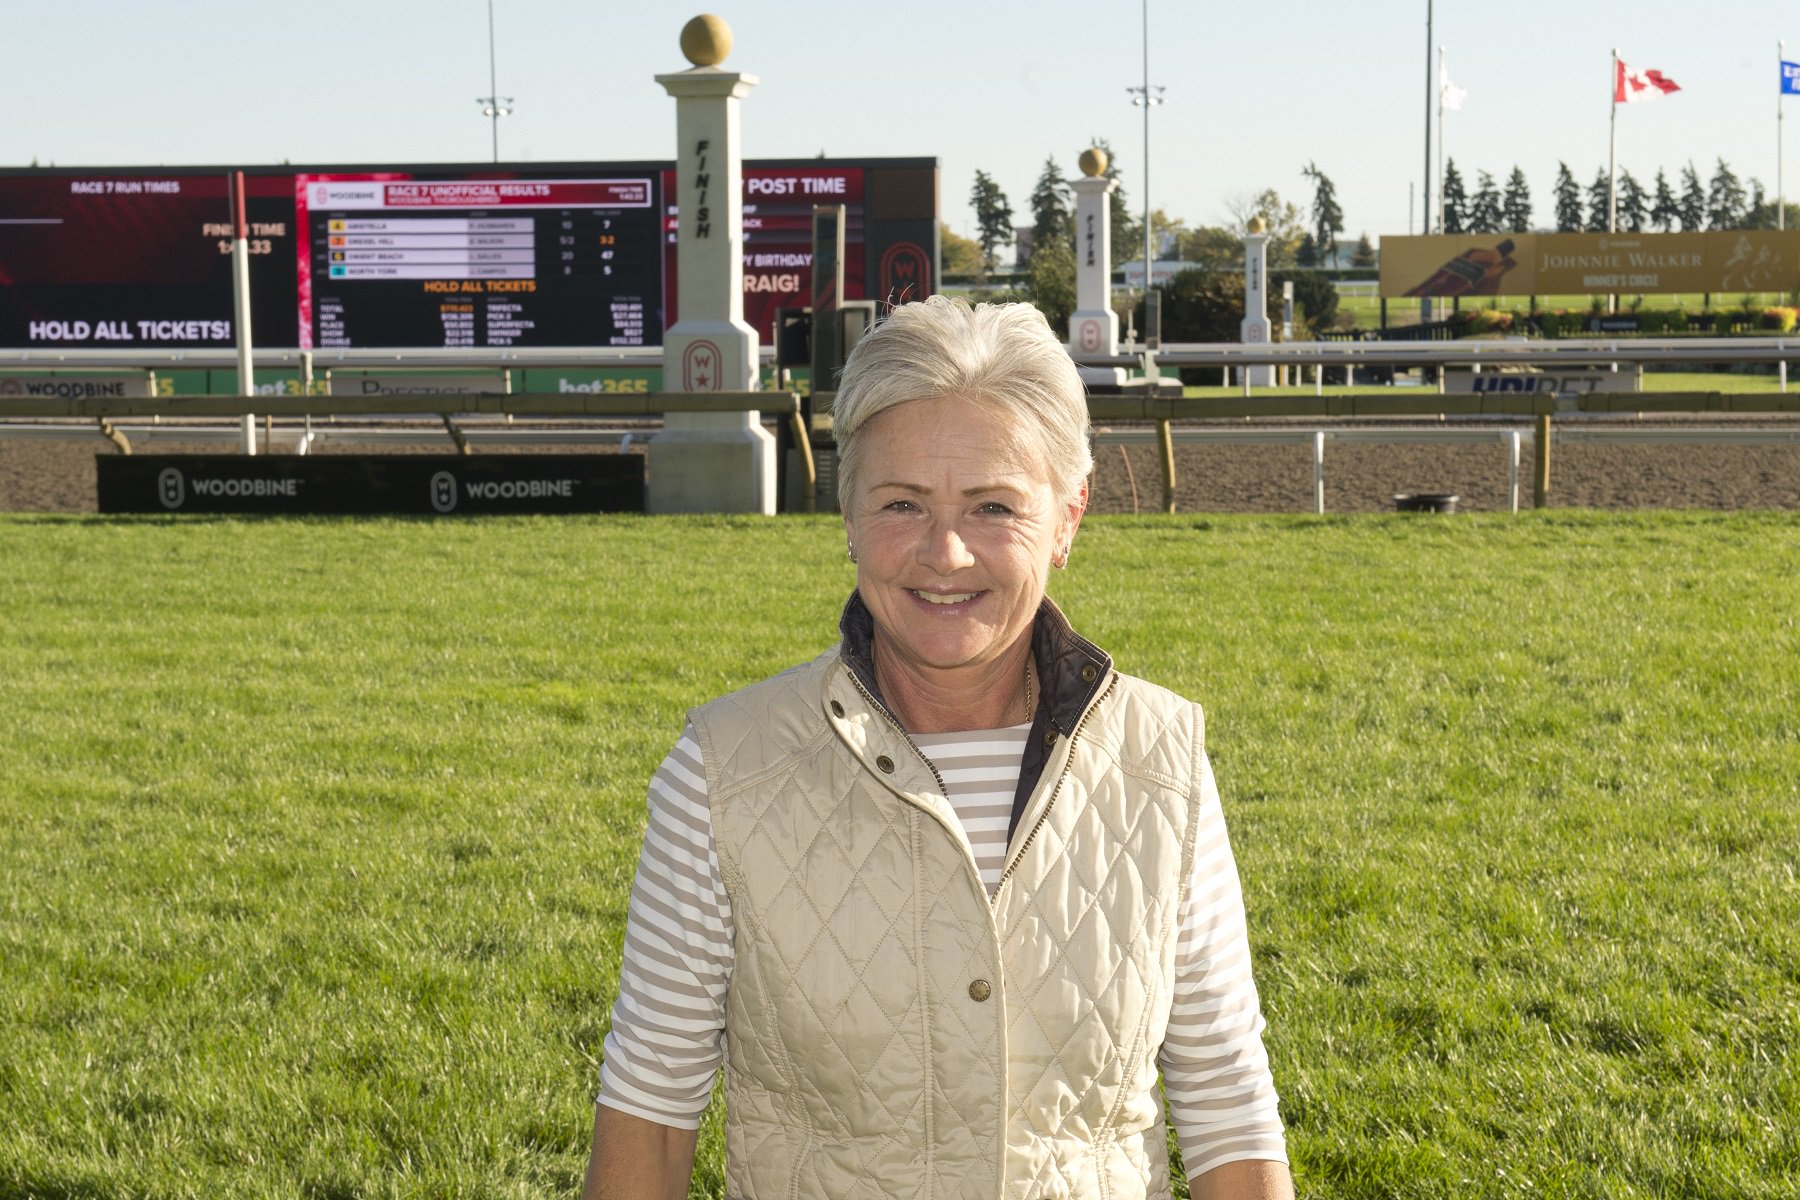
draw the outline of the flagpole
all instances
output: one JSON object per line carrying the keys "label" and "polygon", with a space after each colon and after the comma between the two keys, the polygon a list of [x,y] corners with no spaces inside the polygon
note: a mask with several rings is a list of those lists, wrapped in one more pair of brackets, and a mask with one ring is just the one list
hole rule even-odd
{"label": "flagpole", "polygon": [[1438,97],[1437,116],[1438,138],[1437,177],[1439,192],[1438,226],[1440,233],[1447,233],[1444,164],[1445,127],[1444,122],[1444,94],[1446,79],[1444,46],[1438,45]]}
{"label": "flagpole", "polygon": [[1616,122],[1618,103],[1619,60],[1617,49],[1612,49],[1612,69],[1609,81],[1609,94],[1611,102],[1609,153],[1608,230],[1609,234],[1616,232]]}
{"label": "flagpole", "polygon": [[1783,131],[1783,116],[1786,79],[1785,74],[1785,42],[1778,40],[1778,78],[1781,82],[1778,92],[1778,173],[1777,230],[1784,230],[1785,206],[1783,163],[1784,140]]}
{"label": "flagpole", "polygon": [[[1435,0],[1427,0],[1427,54],[1423,193],[1421,209],[1423,232],[1429,233],[1431,221],[1432,143],[1432,98],[1434,82],[1431,76],[1431,52],[1435,42]],[[1429,321],[1433,316],[1431,296],[1421,297],[1421,321]]]}

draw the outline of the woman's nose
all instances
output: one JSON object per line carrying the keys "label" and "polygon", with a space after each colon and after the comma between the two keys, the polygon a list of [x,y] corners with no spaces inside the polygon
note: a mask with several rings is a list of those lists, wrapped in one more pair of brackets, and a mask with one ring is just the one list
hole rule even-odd
{"label": "woman's nose", "polygon": [[928,534],[921,549],[920,562],[940,574],[949,574],[973,565],[975,560],[954,524],[934,525]]}

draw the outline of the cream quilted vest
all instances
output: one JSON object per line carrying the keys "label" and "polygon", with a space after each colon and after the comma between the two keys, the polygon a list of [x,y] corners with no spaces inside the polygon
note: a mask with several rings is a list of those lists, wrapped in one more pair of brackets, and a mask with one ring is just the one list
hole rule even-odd
{"label": "cream quilted vest", "polygon": [[1168,1196],[1169,1184],[1157,1056],[1169,1016],[1179,900],[1192,858],[1203,728],[1200,708],[1167,691],[1121,674],[1106,678],[1068,737],[1055,734],[1043,772],[1015,827],[1002,883],[990,902],[958,820],[930,767],[836,652],[695,711],[691,718],[706,761],[715,846],[736,924],[736,958],[727,1001],[727,1142],[729,1194],[744,1200],[967,1197],[973,1200]]}

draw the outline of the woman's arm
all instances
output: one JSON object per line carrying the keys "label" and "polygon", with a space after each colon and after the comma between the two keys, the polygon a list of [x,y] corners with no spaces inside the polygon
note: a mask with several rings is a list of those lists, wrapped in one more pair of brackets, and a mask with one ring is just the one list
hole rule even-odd
{"label": "woman's arm", "polygon": [[685,1200],[692,1172],[698,1131],[667,1126],[631,1115],[603,1104],[597,1106],[593,1148],[582,1191],[582,1200]]}
{"label": "woman's arm", "polygon": [[1286,1163],[1264,1160],[1238,1160],[1221,1165],[1189,1180],[1192,1200],[1293,1200],[1294,1192],[1290,1171]]}

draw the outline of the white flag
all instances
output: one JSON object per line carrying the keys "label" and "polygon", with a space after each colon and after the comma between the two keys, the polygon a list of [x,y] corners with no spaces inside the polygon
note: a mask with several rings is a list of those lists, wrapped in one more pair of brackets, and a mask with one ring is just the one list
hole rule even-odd
{"label": "white flag", "polygon": [[1454,84],[1445,67],[1440,69],[1440,96],[1442,109],[1453,111],[1461,111],[1463,102],[1468,92]]}

